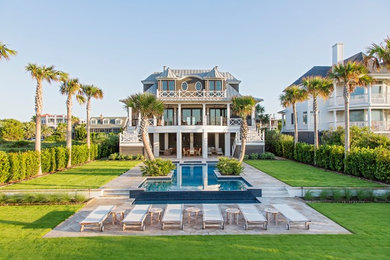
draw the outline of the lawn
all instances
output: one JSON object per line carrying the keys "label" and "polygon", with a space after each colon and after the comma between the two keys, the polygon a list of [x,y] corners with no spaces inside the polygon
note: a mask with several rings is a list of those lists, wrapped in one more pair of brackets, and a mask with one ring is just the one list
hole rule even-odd
{"label": "lawn", "polygon": [[[30,150],[34,150],[35,146],[35,142],[33,141],[26,141],[28,140],[20,141],[9,141],[1,140],[0,143],[0,151],[11,152],[22,152]],[[65,142],[46,141],[42,141],[41,145],[42,149],[55,147],[58,146],[65,146]],[[81,142],[77,141],[73,141],[73,144],[84,144]]]}
{"label": "lawn", "polygon": [[47,239],[41,238],[45,233],[79,209],[78,205],[66,206],[10,206],[0,207],[0,259],[23,259],[27,258],[40,259],[116,259],[121,258],[164,259],[168,258],[183,259],[187,258],[220,259],[230,259],[234,258],[247,259],[261,258],[268,259],[387,259],[390,254],[390,227],[389,223],[390,209],[389,204],[371,203],[343,204],[330,203],[314,203],[310,205],[355,233],[348,235],[244,235],[231,236],[227,235],[219,236],[169,236],[147,237],[138,236],[120,237],[59,238],[53,238]]}
{"label": "lawn", "polygon": [[130,169],[139,163],[141,161],[119,161],[99,160],[77,167],[41,177],[29,180],[3,187],[2,189],[79,189],[98,188]]}
{"label": "lawn", "polygon": [[286,183],[292,186],[299,187],[377,187],[386,186],[377,183],[330,171],[304,164],[288,160],[246,160],[245,162],[254,167]]}

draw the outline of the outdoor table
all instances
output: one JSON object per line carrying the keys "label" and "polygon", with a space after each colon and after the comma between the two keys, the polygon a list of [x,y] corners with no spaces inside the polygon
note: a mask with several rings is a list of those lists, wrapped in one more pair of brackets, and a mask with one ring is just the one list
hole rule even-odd
{"label": "outdoor table", "polygon": [[113,210],[112,212],[111,210],[112,220],[112,224],[114,225],[118,219],[120,221],[124,219],[124,210]]}
{"label": "outdoor table", "polygon": [[233,223],[235,218],[236,222],[237,225],[238,223],[238,218],[240,211],[239,209],[235,208],[228,208],[224,211],[226,211],[227,217],[227,223],[230,224],[231,224],[232,221],[231,220],[233,216]]}
{"label": "outdoor table", "polygon": [[272,215],[276,225],[277,223],[278,225],[278,215],[279,211],[275,209],[271,208],[267,208],[265,209],[267,221],[268,221],[272,220],[270,219],[270,215]]}
{"label": "outdoor table", "polygon": [[197,223],[197,218],[198,214],[200,211],[200,209],[196,207],[189,207],[185,209],[185,211],[187,214],[187,220],[189,225],[191,222],[191,214],[194,213],[195,217],[195,223]]}
{"label": "outdoor table", "polygon": [[163,210],[162,208],[152,208],[149,210],[150,218],[150,224],[152,224],[153,220],[153,214],[158,214],[158,216],[157,220],[160,221],[161,214]]}

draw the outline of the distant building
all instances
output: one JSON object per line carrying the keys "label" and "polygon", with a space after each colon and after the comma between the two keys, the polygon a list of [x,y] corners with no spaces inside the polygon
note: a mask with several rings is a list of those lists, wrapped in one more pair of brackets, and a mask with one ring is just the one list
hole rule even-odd
{"label": "distant building", "polygon": [[100,133],[120,133],[125,126],[127,122],[127,117],[104,117],[101,115],[98,117],[91,117],[90,122],[91,132]]}
{"label": "distant building", "polygon": [[66,115],[56,115],[46,114],[42,114],[41,117],[41,124],[51,128],[57,128],[58,124],[61,123],[65,123],[67,122]]}

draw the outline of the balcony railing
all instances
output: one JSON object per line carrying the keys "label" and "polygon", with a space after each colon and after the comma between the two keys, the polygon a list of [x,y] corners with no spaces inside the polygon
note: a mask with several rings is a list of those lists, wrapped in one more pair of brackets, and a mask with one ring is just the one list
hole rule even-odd
{"label": "balcony railing", "polygon": [[[390,94],[371,94],[371,101],[369,100],[368,95],[369,94],[363,94],[361,95],[351,95],[350,98],[350,105],[361,104],[369,104],[367,103],[376,104],[390,104]],[[334,102],[334,97],[329,98],[329,106],[335,106],[333,105],[339,106],[344,105],[344,97],[342,96],[337,96],[336,99],[336,105]]]}
{"label": "balcony railing", "polygon": [[161,91],[157,90],[157,97],[164,100],[205,100],[209,99],[210,100],[214,100],[223,99],[227,97],[227,93],[226,90],[222,91],[205,91],[207,90],[200,91],[184,91],[180,90],[176,91]]}
{"label": "balcony railing", "polygon": [[[376,131],[390,131],[390,121],[371,121],[371,130]],[[350,126],[367,127],[369,126],[369,121],[359,121],[355,122],[350,122]],[[336,124],[336,128],[340,126],[342,127],[346,126],[345,125],[344,121],[337,121]],[[334,122],[329,122],[329,127],[334,128],[335,126]]]}

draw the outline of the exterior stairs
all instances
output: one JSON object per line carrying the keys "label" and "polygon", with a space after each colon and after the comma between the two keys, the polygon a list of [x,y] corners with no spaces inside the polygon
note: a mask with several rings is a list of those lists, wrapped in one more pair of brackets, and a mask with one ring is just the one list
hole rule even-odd
{"label": "exterior stairs", "polygon": [[129,194],[130,194],[128,189],[104,189],[103,188],[101,197],[120,197],[125,198],[123,197],[129,198]]}
{"label": "exterior stairs", "polygon": [[260,187],[262,190],[262,197],[291,197],[288,192],[286,188],[283,186],[278,186],[274,187]]}

